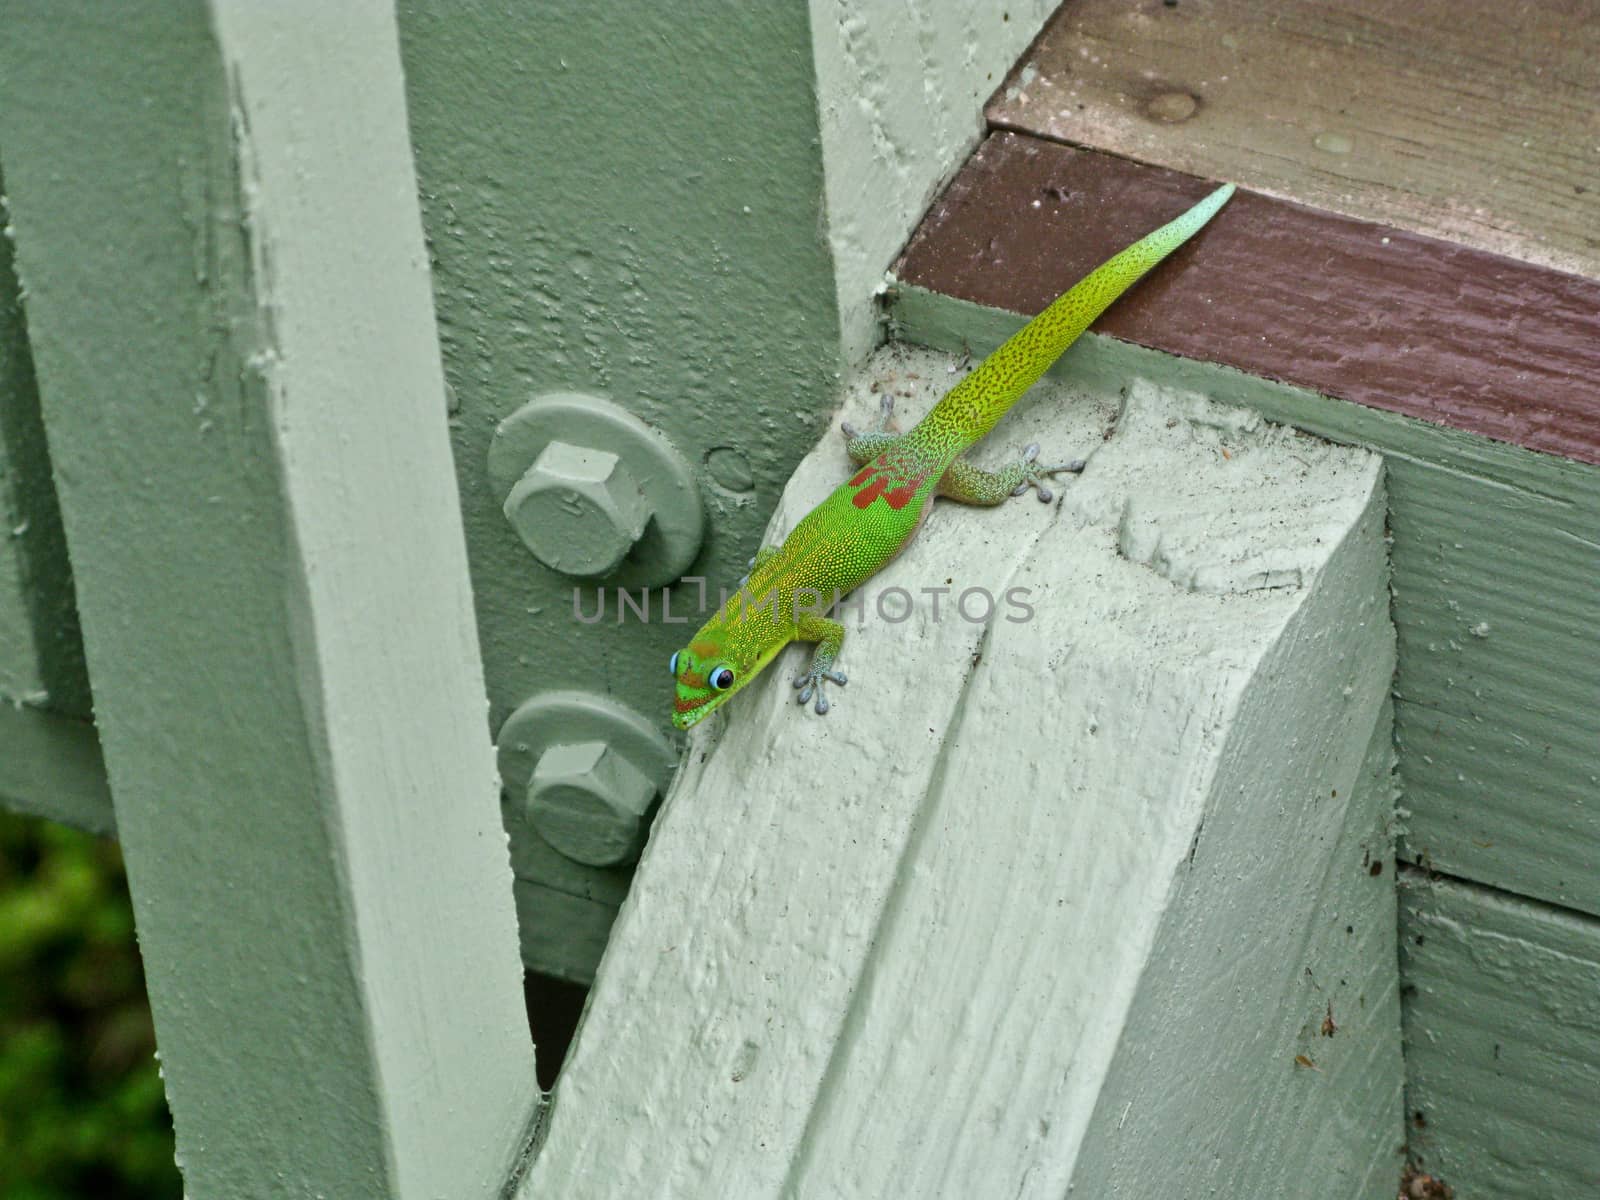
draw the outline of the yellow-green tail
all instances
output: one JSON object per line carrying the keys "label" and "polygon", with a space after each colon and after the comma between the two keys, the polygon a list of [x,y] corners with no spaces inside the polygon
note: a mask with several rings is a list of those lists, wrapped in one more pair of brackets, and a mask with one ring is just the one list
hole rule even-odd
{"label": "yellow-green tail", "polygon": [[931,410],[915,431],[931,450],[936,448],[947,461],[984,437],[1009,409],[1104,310],[1139,279],[1202,228],[1233,194],[1233,184],[1222,186],[1179,217],[1114,255],[1047,307],[998,348]]}

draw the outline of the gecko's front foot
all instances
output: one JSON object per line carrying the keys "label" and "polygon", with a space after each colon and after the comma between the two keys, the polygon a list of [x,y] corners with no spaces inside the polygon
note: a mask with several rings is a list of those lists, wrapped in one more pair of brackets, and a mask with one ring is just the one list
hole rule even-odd
{"label": "gecko's front foot", "polygon": [[794,680],[794,686],[801,691],[797,701],[803,706],[815,696],[814,711],[819,715],[826,715],[830,707],[829,702],[823,693],[823,685],[824,681],[843,686],[848,682],[846,676],[842,673],[829,670],[827,666],[814,663],[807,671]]}
{"label": "gecko's front foot", "polygon": [[1022,496],[1030,487],[1037,488],[1040,503],[1050,503],[1053,499],[1053,493],[1045,481],[1053,475],[1061,473],[1079,473],[1085,469],[1085,460],[1080,459],[1053,465],[1040,464],[1037,460],[1040,450],[1038,443],[1031,443],[1024,448],[1019,468],[1021,479],[1012,490],[1012,496]]}

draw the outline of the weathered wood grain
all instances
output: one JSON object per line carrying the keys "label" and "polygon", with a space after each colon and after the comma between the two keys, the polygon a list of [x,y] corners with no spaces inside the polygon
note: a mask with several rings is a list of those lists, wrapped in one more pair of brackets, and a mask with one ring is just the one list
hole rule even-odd
{"label": "weathered wood grain", "polygon": [[[1441,870],[1600,915],[1600,806],[1594,802],[1600,761],[1600,642],[1593,633],[1600,625],[1600,473],[1594,467],[1250,376],[1214,364],[1181,359],[1091,332],[1065,356],[1062,377],[1099,387],[1142,374],[1208,393],[1230,395],[1268,416],[1336,441],[1368,446],[1383,453],[1387,466],[1395,618],[1400,646],[1396,678],[1396,731],[1408,818],[1403,854]],[[1022,317],[904,286],[892,311],[901,335],[920,344],[984,354],[1021,325]]]}
{"label": "weathered wood grain", "polygon": [[[1043,386],[1002,426],[983,458],[1000,462],[1029,439],[1091,463],[1052,509],[1022,500],[991,511],[940,505],[925,534],[865,589],[843,653],[850,678],[825,720],[797,710],[789,680],[807,651],[796,647],[694,739],[619,917],[523,1195],[804,1197],[989,1196],[1268,1194],[1290,1168],[1310,1195],[1380,1196],[1367,1182],[1398,1176],[1400,1069],[1392,878],[1369,875],[1367,861],[1386,858],[1392,796],[1384,705],[1392,663],[1378,461],[1142,381],[1084,389]],[[914,417],[952,381],[952,357],[888,351],[873,376]],[[774,525],[779,535],[849,470],[832,433],[798,470]],[[963,620],[964,590],[1026,588],[1032,614]],[[846,410],[867,420],[877,400],[862,379]],[[1330,1002],[1344,1033],[1320,1034]]]}
{"label": "weathered wood grain", "polygon": [[1459,1197],[1533,1200],[1594,1195],[1600,1182],[1600,921],[1503,893],[1409,872],[1401,891],[1402,966],[1407,988],[1405,1011],[1408,1136],[1412,1156],[1451,1185]]}
{"label": "weathered wood grain", "polygon": [[987,108],[994,125],[1088,146],[1178,170],[1235,180],[1250,189],[1567,271],[1600,276],[1600,4],[1593,0],[1410,0],[1402,5],[1374,0],[1070,0]]}
{"label": "weathered wood grain", "polygon": [[498,1198],[539,1103],[521,991],[511,890],[473,621],[392,6],[375,2],[330,6],[155,1],[109,8],[89,2],[11,8],[0,44],[0,134],[43,413],[76,580],[96,706],[187,1192],[195,1197]]}

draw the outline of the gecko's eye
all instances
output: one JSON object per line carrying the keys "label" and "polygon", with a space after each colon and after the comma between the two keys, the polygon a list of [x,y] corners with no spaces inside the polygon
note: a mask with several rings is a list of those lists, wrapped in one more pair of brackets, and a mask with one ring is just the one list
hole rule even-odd
{"label": "gecko's eye", "polygon": [[723,666],[713,670],[709,677],[709,681],[714,690],[725,691],[733,686],[735,679],[734,673],[730,668]]}
{"label": "gecko's eye", "polygon": [[679,665],[681,652],[674,652],[671,657],[669,663],[669,671],[675,678],[679,671]]}

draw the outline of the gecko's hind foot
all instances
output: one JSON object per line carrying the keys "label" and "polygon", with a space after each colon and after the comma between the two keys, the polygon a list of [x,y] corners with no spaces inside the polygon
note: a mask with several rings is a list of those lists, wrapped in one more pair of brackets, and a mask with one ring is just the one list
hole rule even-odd
{"label": "gecko's hind foot", "polygon": [[841,430],[845,438],[847,456],[858,466],[863,465],[894,445],[900,437],[892,428],[893,397],[887,393],[880,395],[880,418],[876,426],[869,430],[862,430],[849,422],[841,422]]}
{"label": "gecko's hind foot", "polygon": [[1080,473],[1086,466],[1085,460],[1079,459],[1059,464],[1047,465],[1036,462],[1041,449],[1037,443],[1030,443],[1024,448],[1020,465],[1022,478],[1012,491],[1012,496],[1022,496],[1030,487],[1037,488],[1040,503],[1050,503],[1055,496],[1045,481],[1051,476],[1061,473]]}
{"label": "gecko's hind foot", "polygon": [[876,428],[864,431],[847,421],[841,422],[841,430],[848,440],[856,440],[867,434],[882,434],[891,432],[894,401],[891,393],[885,392],[880,395],[880,414]]}
{"label": "gecko's hind foot", "polygon": [[794,680],[794,687],[801,690],[797,701],[803,706],[815,696],[814,711],[819,715],[826,715],[830,708],[829,702],[823,693],[822,685],[824,681],[843,686],[848,682],[844,673],[823,669],[809,669]]}

